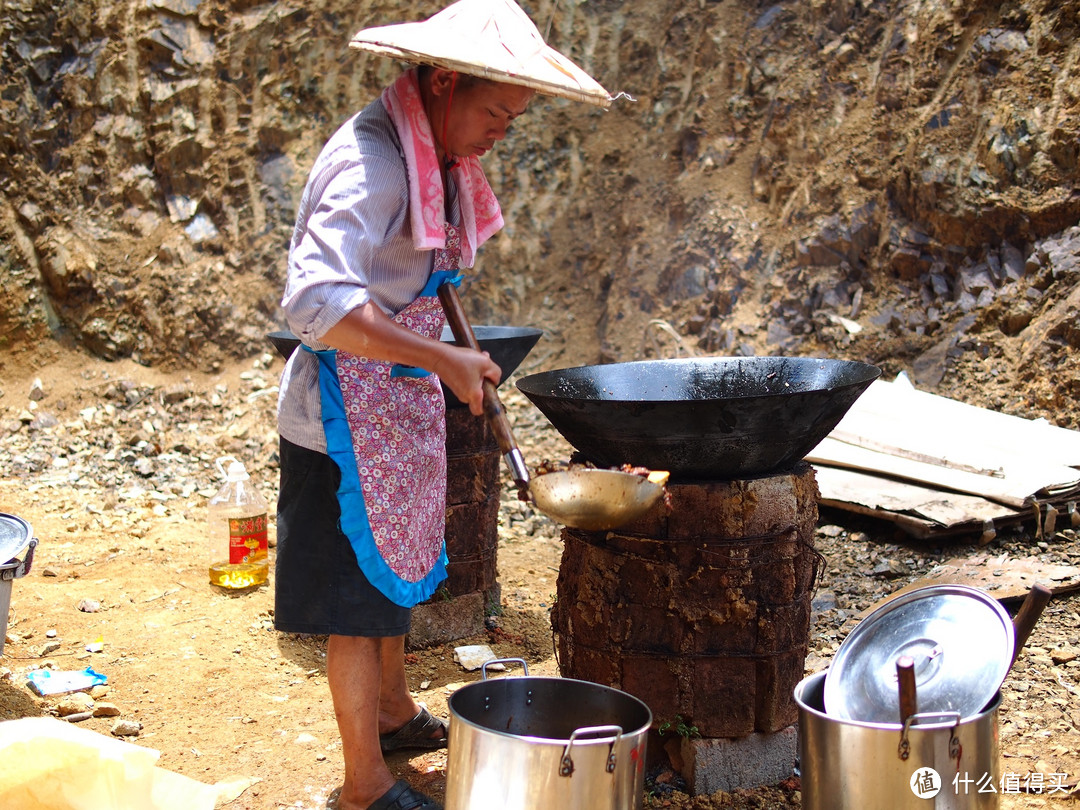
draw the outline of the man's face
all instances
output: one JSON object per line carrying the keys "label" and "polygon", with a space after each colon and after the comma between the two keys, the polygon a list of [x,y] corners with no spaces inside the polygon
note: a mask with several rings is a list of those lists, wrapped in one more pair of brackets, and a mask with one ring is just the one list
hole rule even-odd
{"label": "man's face", "polygon": [[481,156],[491,150],[495,143],[505,138],[511,122],[526,111],[527,106],[534,94],[533,90],[522,86],[488,81],[478,81],[462,84],[459,78],[450,106],[445,148],[448,154],[456,157]]}

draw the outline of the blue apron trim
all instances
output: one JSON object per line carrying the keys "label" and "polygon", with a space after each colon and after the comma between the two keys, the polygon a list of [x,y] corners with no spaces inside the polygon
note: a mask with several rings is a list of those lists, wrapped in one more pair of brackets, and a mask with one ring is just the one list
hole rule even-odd
{"label": "blue apron trim", "polygon": [[460,286],[464,276],[456,271],[441,270],[443,271],[433,271],[425,287],[418,297],[435,297],[439,287],[448,282],[456,286]]}
{"label": "blue apron trim", "polygon": [[422,368],[399,364],[395,364],[391,369],[390,374],[391,378],[405,377],[412,378],[421,378],[429,376],[433,373]]}
{"label": "blue apron trim", "polygon": [[441,582],[447,578],[446,567],[448,559],[444,542],[440,556],[427,576],[415,583],[402,580],[386,563],[378,551],[370,525],[353,449],[351,432],[348,425],[336,367],[336,350],[315,351],[304,345],[304,349],[316,355],[320,363],[319,376],[322,418],[327,445],[327,453],[340,469],[341,479],[337,494],[341,513],[339,527],[349,540],[360,568],[371,584],[397,605],[410,608],[431,596]]}
{"label": "blue apron trim", "polygon": [[[463,279],[463,275],[459,274],[455,275],[456,271],[433,271],[426,285],[418,297],[435,297],[439,288],[445,283],[449,283],[459,287]],[[390,375],[392,378],[403,377],[419,378],[430,376],[431,372],[421,368],[399,364],[395,364],[391,369]]]}

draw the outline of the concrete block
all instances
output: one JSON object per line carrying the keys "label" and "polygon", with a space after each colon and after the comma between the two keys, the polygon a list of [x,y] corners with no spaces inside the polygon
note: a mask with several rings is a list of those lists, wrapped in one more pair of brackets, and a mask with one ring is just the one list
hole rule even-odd
{"label": "concrete block", "polygon": [[411,628],[406,640],[406,648],[419,649],[439,645],[480,634],[484,631],[485,601],[483,592],[477,591],[444,600],[437,595],[430,601],[419,604],[412,609]]}
{"label": "concrete block", "polygon": [[692,795],[710,795],[720,790],[727,792],[776,784],[793,775],[797,755],[798,739],[797,726],[792,725],[773,733],[757,733],[737,738],[702,738],[682,740],[681,749],[683,771]]}

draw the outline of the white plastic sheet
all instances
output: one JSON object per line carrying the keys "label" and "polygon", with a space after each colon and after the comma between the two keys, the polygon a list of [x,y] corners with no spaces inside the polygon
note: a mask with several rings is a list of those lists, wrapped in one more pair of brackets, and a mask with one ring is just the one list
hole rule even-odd
{"label": "white plastic sheet", "polygon": [[0,807],[24,810],[212,810],[218,795],[218,788],[156,766],[158,751],[119,740],[53,718],[37,717],[0,722]]}

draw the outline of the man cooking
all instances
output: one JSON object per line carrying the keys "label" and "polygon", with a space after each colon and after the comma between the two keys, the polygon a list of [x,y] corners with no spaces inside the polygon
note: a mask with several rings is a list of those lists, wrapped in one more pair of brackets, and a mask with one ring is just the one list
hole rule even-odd
{"label": "man cooking", "polygon": [[351,41],[353,47],[415,64],[331,136],[314,164],[303,195],[290,248],[283,311],[304,346],[289,359],[281,380],[278,414],[281,467],[274,623],[280,631],[328,635],[327,675],[343,749],[346,774],[332,806],[354,810],[430,810],[439,804],[390,773],[383,756],[386,751],[445,747],[448,727],[413,699],[405,679],[404,647],[412,606],[428,598],[445,577],[445,423],[441,381],[479,417],[484,379],[497,383],[501,372],[486,354],[440,341],[444,317],[437,294],[439,285],[460,282],[460,270],[473,266],[478,248],[504,225],[500,208],[477,160],[502,139],[537,91],[607,106],[612,97],[577,66],[545,44],[535,26],[513,0],[461,0],[427,20],[363,30]]}

